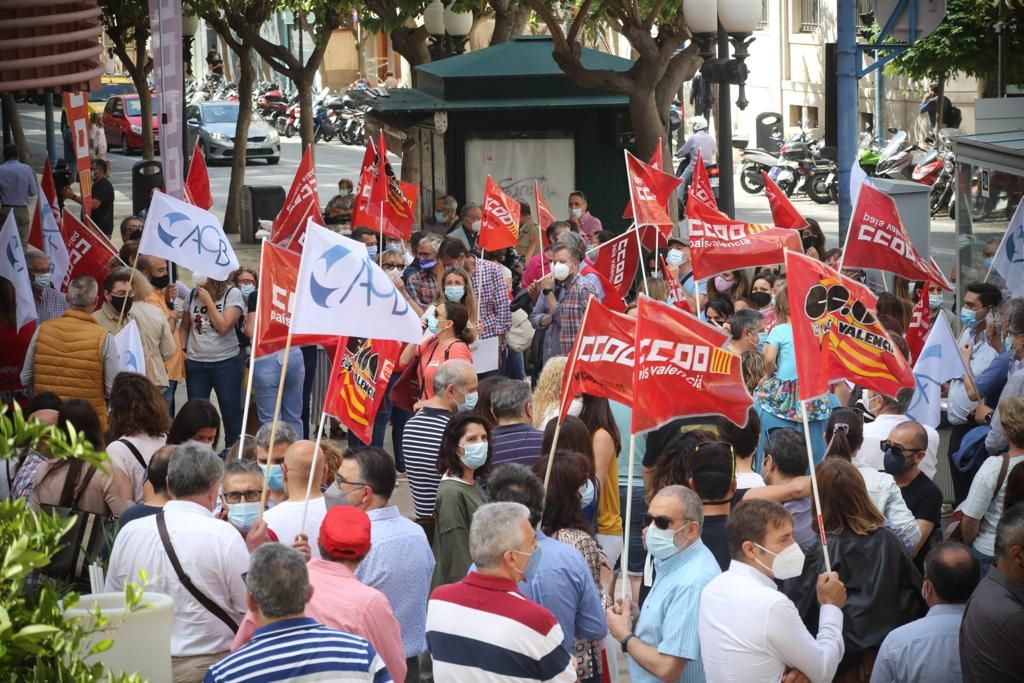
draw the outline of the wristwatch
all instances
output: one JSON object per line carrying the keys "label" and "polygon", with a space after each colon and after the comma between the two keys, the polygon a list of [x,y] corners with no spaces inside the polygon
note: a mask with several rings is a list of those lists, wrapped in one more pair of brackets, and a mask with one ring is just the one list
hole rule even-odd
{"label": "wristwatch", "polygon": [[552,293],[552,289],[550,288],[543,288],[542,290],[542,294],[546,296]]}
{"label": "wristwatch", "polygon": [[636,637],[634,633],[631,632],[625,636],[620,642],[623,654],[628,652],[628,642],[632,639]]}

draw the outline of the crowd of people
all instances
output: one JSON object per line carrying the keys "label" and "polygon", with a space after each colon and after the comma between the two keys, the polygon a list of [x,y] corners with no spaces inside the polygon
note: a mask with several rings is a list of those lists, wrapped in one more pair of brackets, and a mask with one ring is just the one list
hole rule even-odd
{"label": "crowd of people", "polygon": [[[76,431],[111,459],[109,469],[48,457],[45,443],[7,464],[0,494],[28,500],[34,509],[85,512],[114,534],[82,549],[105,559],[105,590],[120,591],[144,569],[150,589],[174,598],[170,648],[175,680],[564,681],[650,681],[1011,681],[1024,669],[1024,366],[1024,299],[1008,299],[997,284],[971,281],[955,317],[939,290],[930,295],[931,315],[955,322],[968,373],[947,387],[951,442],[944,453],[936,431],[907,417],[911,388],[890,397],[844,381],[808,405],[808,423],[802,421],[786,274],[777,268],[730,272],[695,282],[687,242],[673,237],[644,257],[648,280],[636,282],[626,312],[635,316],[638,293],[688,309],[726,332],[754,401],[744,427],[718,417],[680,417],[630,443],[631,407],[593,394],[575,395],[555,437],[564,372],[590,298],[607,298],[606,283],[592,268],[593,251],[610,238],[580,192],[570,195],[567,218],[539,232],[526,208],[518,246],[493,253],[477,249],[482,210],[444,195],[409,243],[387,239],[343,221],[352,186],[341,182],[334,227],[362,242],[423,322],[424,339],[404,347],[367,444],[354,434],[316,444],[328,360],[313,346],[251,358],[259,271],[245,266],[224,281],[193,274],[191,287],[177,279],[173,263],[137,252],[144,221],[133,216],[120,223],[121,261],[102,281],[75,276],[62,295],[50,280],[47,255],[25,247],[39,323],[27,333],[15,327],[13,286],[1,279],[3,347],[21,355],[2,387],[34,420]],[[898,280],[878,298],[878,317],[903,354],[910,310],[923,284]],[[135,372],[124,371],[112,335],[134,321],[146,356]],[[813,222],[800,233],[806,254],[835,264],[840,256]],[[44,580],[84,581],[72,547]],[[956,514],[949,521],[937,476],[952,471]],[[252,373],[252,420],[243,425],[246,373]],[[404,485],[411,495],[411,509],[399,510],[395,494]],[[274,427],[278,385],[287,366],[280,413]],[[845,275],[872,285],[868,272],[847,270]],[[809,464],[813,461],[820,503],[813,498]],[[183,381],[187,402],[174,401]]]}

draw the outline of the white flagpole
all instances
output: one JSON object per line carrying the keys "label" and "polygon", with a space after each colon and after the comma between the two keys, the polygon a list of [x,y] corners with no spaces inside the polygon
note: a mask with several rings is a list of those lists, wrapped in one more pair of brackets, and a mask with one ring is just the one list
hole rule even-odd
{"label": "white flagpole", "polygon": [[[243,406],[243,413],[238,448],[238,455],[241,460],[244,449],[244,443],[246,435],[246,429],[249,413],[255,367],[256,342],[259,338],[260,312],[260,307],[257,303],[254,321],[250,358],[249,371]],[[264,236],[261,246],[260,272],[259,275],[261,281],[264,277],[265,249],[267,241]]]}
{"label": "white flagpole", "polygon": [[624,521],[625,528],[624,539],[624,544],[620,560],[622,582],[621,599],[625,600],[631,593],[628,571],[629,548],[632,511],[633,481],[635,454],[636,436],[631,429],[627,476],[626,507]]}
{"label": "white flagpole", "polygon": [[[268,447],[268,473],[271,458],[275,443],[284,388],[286,380],[288,364],[287,359],[281,366],[281,371],[275,405]],[[266,504],[269,491],[269,475],[264,477],[261,498],[261,505],[258,520],[262,520],[263,514]],[[290,324],[283,355],[286,360],[291,350],[292,336]]]}
{"label": "white flagpole", "polygon": [[[641,239],[640,238],[640,226],[637,224],[635,235],[637,243],[639,260],[645,295],[650,296],[647,281],[647,276],[646,265],[644,259]],[[658,230],[658,226],[653,226],[656,232]]]}
{"label": "white flagpole", "polygon": [[317,432],[312,462],[310,467],[300,525],[299,526],[300,533],[305,533],[305,526],[312,487],[320,450],[322,436],[324,431],[327,415],[326,411],[322,411]]}
{"label": "white flagpole", "polygon": [[817,514],[817,518],[820,537],[827,573],[832,571],[829,553],[827,545],[823,521],[819,491],[816,476],[815,467],[807,414],[806,401],[801,399],[800,403],[804,434],[809,463],[813,497]]}

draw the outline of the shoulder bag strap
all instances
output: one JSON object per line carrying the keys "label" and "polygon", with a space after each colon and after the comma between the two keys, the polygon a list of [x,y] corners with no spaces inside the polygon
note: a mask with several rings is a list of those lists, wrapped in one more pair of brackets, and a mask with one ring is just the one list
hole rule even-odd
{"label": "shoulder bag strap", "polygon": [[1010,457],[1008,453],[1004,453],[1001,457],[1002,460],[1000,470],[997,479],[996,484],[992,498],[992,502],[994,502],[998,495],[1005,481],[1008,471]]}
{"label": "shoulder bag strap", "polygon": [[147,470],[148,466],[140,452],[130,441],[122,437],[116,440],[119,443],[123,444],[132,454],[143,469],[143,470]]}
{"label": "shoulder bag strap", "polygon": [[172,546],[167,529],[163,510],[156,515],[156,523],[161,541],[176,574],[183,587],[207,610],[223,622],[233,633],[237,633],[239,626],[226,612],[226,611],[199,590],[184,571]]}

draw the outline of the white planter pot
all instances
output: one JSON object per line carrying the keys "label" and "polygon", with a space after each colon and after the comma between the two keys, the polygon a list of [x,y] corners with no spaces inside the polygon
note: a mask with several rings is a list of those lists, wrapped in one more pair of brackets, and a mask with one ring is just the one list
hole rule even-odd
{"label": "white planter pot", "polygon": [[88,661],[101,661],[111,673],[136,672],[149,683],[170,683],[172,679],[170,640],[173,602],[168,595],[144,591],[142,602],[143,607],[130,613],[125,609],[124,593],[104,593],[84,595],[73,609],[66,610],[65,615],[70,618],[81,617],[83,625],[88,626],[92,621],[91,611],[98,605],[108,622],[104,630],[85,643],[85,650],[98,641],[109,637],[115,642],[109,650],[90,657]]}

